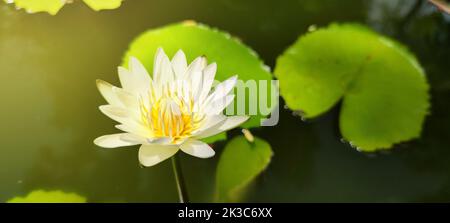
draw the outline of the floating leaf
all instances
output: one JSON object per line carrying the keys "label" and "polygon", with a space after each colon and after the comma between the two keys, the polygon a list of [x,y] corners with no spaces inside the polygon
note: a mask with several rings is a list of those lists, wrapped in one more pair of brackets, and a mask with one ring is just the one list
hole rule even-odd
{"label": "floating leaf", "polygon": [[97,11],[105,9],[115,9],[121,6],[122,0],[83,0],[89,7]]}
{"label": "floating leaf", "polygon": [[21,8],[25,9],[28,13],[45,12],[47,12],[52,15],[54,15],[63,7],[66,2],[67,1],[61,0],[3,0],[7,3],[14,3],[16,8],[21,9]]}
{"label": "floating leaf", "polygon": [[269,144],[262,139],[255,137],[252,143],[246,140],[242,135],[234,138],[226,145],[224,150],[222,153],[218,164],[216,176],[217,194],[218,201],[223,202],[223,201],[236,200],[237,198],[249,183],[261,173],[269,164],[273,153]]}
{"label": "floating leaf", "polygon": [[[270,81],[272,76],[263,63],[253,51],[236,39],[231,37],[227,33],[210,28],[204,25],[189,21],[166,26],[161,28],[149,30],[138,37],[132,42],[128,51],[126,52],[122,66],[127,66],[130,56],[136,57],[142,62],[149,71],[153,71],[153,59],[157,48],[162,47],[170,58],[180,49],[184,51],[189,62],[201,55],[205,55],[209,62],[216,62],[218,66],[216,77],[217,80],[222,81],[232,76],[237,74],[240,80],[246,81],[249,80],[265,80]],[[266,116],[258,111],[258,114],[253,116],[245,123],[242,126],[247,128],[259,126],[261,120]],[[250,97],[247,96],[247,100],[246,111],[248,115],[248,108],[250,104],[259,105],[258,96]],[[269,90],[274,89],[270,87],[271,83],[267,83]],[[267,103],[273,108],[276,104]],[[270,91],[266,97],[270,99]]]}
{"label": "floating leaf", "polygon": [[343,97],[343,101],[340,116],[340,127],[343,137],[361,150],[369,152],[378,149],[390,148],[393,144],[419,137],[424,119],[429,107],[428,86],[424,72],[415,58],[407,49],[394,41],[379,35],[362,26],[356,25],[335,25],[326,28],[317,30],[302,37],[281,56],[277,60],[275,74],[279,81],[281,94],[289,108],[296,111],[300,111],[305,118],[313,118],[327,111]]}
{"label": "floating leaf", "polygon": [[227,138],[226,132],[222,132],[216,135],[212,136],[202,139],[202,141],[206,143],[211,144],[218,141],[226,140]]}
{"label": "floating leaf", "polygon": [[11,203],[84,203],[86,202],[86,198],[74,193],[67,193],[59,190],[55,191],[35,190],[30,193],[24,197],[16,197],[11,199],[6,202]]}
{"label": "floating leaf", "polygon": [[[21,9],[21,8],[25,9],[28,13],[45,12],[49,13],[49,14],[53,15],[57,14],[60,9],[66,4],[72,2],[72,0],[4,0],[4,2],[9,3],[14,3],[16,8]],[[122,0],[83,0],[89,7],[97,11],[104,9],[113,9],[118,8],[121,4]]]}

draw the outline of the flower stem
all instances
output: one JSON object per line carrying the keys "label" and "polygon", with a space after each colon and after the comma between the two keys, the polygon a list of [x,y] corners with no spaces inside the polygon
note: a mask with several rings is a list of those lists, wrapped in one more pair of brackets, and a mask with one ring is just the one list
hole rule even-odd
{"label": "flower stem", "polygon": [[184,182],[184,180],[181,168],[180,163],[177,157],[177,153],[176,155],[172,156],[172,165],[176,183],[178,193],[179,197],[179,202],[182,203],[188,203],[189,201],[187,191]]}

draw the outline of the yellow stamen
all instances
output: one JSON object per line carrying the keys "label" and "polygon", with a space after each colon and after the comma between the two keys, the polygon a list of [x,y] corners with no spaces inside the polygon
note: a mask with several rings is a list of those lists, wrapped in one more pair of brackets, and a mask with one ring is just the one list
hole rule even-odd
{"label": "yellow stamen", "polygon": [[152,104],[150,108],[146,107],[142,100],[140,104],[141,118],[147,127],[151,130],[152,134],[150,137],[171,137],[173,142],[175,142],[180,139],[185,138],[190,136],[192,132],[196,129],[199,123],[202,119],[192,112],[193,101],[186,102],[173,94],[167,93],[165,96],[158,99]]}

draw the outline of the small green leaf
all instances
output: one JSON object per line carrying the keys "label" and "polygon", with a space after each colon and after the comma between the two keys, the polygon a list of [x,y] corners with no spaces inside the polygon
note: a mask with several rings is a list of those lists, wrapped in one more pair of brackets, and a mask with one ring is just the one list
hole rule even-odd
{"label": "small green leaf", "polygon": [[7,3],[14,3],[16,8],[20,9],[21,8],[25,9],[28,13],[44,12],[48,12],[49,14],[54,15],[64,6],[65,2],[66,1],[60,0],[12,0],[14,1],[8,0],[3,0]]}
{"label": "small green leaf", "polygon": [[121,6],[122,0],[83,0],[88,6],[96,11],[97,11],[105,9],[115,9]]}
{"label": "small green leaf", "polygon": [[269,164],[273,153],[269,144],[262,139],[255,137],[255,139],[252,143],[246,140],[242,135],[234,138],[226,145],[224,150],[222,153],[218,164],[216,176],[217,196],[218,201],[222,202],[236,200],[241,193],[249,183],[259,175]]}
{"label": "small green leaf", "polygon": [[86,198],[74,193],[67,193],[62,191],[56,190],[58,191],[53,191],[35,190],[30,193],[24,197],[16,197],[11,199],[6,202],[11,203],[84,203],[86,202]]}
{"label": "small green leaf", "polygon": [[[49,14],[53,15],[57,14],[60,9],[66,4],[72,2],[69,0],[4,0],[4,2],[9,3],[14,3],[16,8],[20,9],[21,8],[25,9],[28,13],[45,12],[49,13]],[[122,0],[83,0],[89,7],[97,11],[104,9],[114,9],[120,7]]]}
{"label": "small green leaf", "polygon": [[212,136],[202,139],[200,140],[206,143],[211,144],[218,141],[226,140],[227,138],[226,132],[222,132],[216,135]]}
{"label": "small green leaf", "polygon": [[281,56],[277,60],[275,75],[279,80],[280,92],[290,109],[300,111],[305,118],[313,118],[327,111],[343,97],[343,102],[340,115],[340,127],[343,137],[360,150],[369,152],[377,150],[390,148],[393,144],[419,137],[424,119],[429,107],[428,86],[424,72],[415,58],[407,49],[394,41],[379,35],[362,26],[356,25],[332,25],[327,28],[317,30],[302,37]]}
{"label": "small green leaf", "polygon": [[[129,57],[133,56],[139,59],[151,73],[153,69],[153,59],[157,48],[162,47],[170,58],[180,49],[184,51],[189,62],[199,56],[205,55],[209,63],[216,62],[218,67],[216,79],[222,81],[232,76],[237,74],[239,79],[244,81],[251,80],[265,80],[269,81],[272,80],[272,76],[263,63],[258,57],[254,51],[226,33],[215,29],[210,28],[204,25],[189,21],[170,25],[161,28],[149,30],[136,38],[131,44],[125,55],[122,66],[127,66]],[[253,115],[249,120],[241,126],[247,128],[256,127],[260,125],[260,121],[268,114],[264,115],[258,111],[258,115]],[[249,113],[249,104],[254,104],[259,105],[258,96],[250,97],[246,96],[247,107],[246,112]],[[272,109],[277,103],[272,104],[269,103]],[[270,91],[266,97],[270,99]],[[269,90],[272,89],[269,82]]]}

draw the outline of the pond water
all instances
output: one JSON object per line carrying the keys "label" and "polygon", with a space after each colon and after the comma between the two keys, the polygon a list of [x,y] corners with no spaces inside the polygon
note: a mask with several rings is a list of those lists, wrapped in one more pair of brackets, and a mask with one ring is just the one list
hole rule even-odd
{"label": "pond water", "polygon": [[[273,68],[277,57],[312,25],[324,26],[332,22],[357,22],[365,24],[384,34],[404,43],[416,54],[424,68],[431,86],[431,110],[426,119],[421,138],[399,145],[387,152],[372,154],[360,153],[341,140],[338,125],[339,106],[319,118],[305,122],[285,108],[280,111],[280,123],[276,126],[251,130],[254,134],[269,141],[275,154],[268,169],[260,175],[250,189],[246,201],[255,202],[403,202],[450,201],[450,74],[448,70],[450,59],[450,16],[442,14],[426,2],[416,5],[416,1],[362,1],[358,0],[338,1],[333,0],[281,1],[260,0],[256,1],[222,0],[212,1],[128,0],[117,10],[95,12],[79,2],[65,6],[55,17],[44,13],[28,14],[2,2],[0,6],[0,79],[1,85],[0,136],[0,202],[39,189],[75,192],[88,198],[89,202],[177,202],[177,196],[170,161],[151,168],[140,168],[137,158],[137,147],[113,149],[102,149],[91,143],[96,136],[115,132],[112,121],[99,112],[98,106],[104,103],[95,86],[96,78],[118,84],[116,69],[131,40],[145,30],[188,19],[192,19],[232,33],[257,52],[268,65]],[[203,160],[182,154],[181,162],[191,200],[195,202],[209,202],[214,192],[215,170],[219,156]],[[223,150],[224,143],[213,145],[218,154]],[[230,136],[239,134],[239,129],[229,132]]]}

